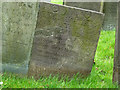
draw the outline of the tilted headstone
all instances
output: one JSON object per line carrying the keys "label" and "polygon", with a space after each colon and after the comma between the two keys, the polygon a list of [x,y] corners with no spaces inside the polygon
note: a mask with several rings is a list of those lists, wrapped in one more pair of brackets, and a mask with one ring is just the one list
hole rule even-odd
{"label": "tilted headstone", "polygon": [[118,4],[118,9],[117,10],[118,12],[117,16],[118,14],[117,18],[118,16],[117,24],[118,22],[117,31],[116,29],[116,34],[115,47],[114,61],[113,75],[113,82],[116,82],[117,81],[120,86],[120,1]]}
{"label": "tilted headstone", "polygon": [[28,65],[29,59],[31,48],[33,36],[36,25],[37,16],[38,8],[38,3],[34,2],[4,2],[2,5],[2,66],[3,72],[6,71],[11,72],[22,73],[26,74],[28,69]]}
{"label": "tilted headstone", "polygon": [[79,72],[80,74],[87,75],[91,72],[92,67],[95,53],[100,31],[102,25],[103,19],[103,15],[102,13],[90,10],[86,10],[79,8],[61,5],[57,5],[49,3],[40,3],[40,7],[38,16],[37,27],[35,33],[32,51],[31,57],[28,74],[30,76],[35,76],[35,78],[39,78],[39,74],[41,76],[47,76],[51,74],[55,74],[59,73],[60,75],[63,74],[71,76]]}
{"label": "tilted headstone", "polygon": [[116,24],[117,18],[117,2],[69,2],[69,0],[64,0],[64,4],[70,6],[72,6],[81,8],[93,10],[105,13],[104,22],[102,28],[104,30],[112,30],[116,27],[117,23]]}

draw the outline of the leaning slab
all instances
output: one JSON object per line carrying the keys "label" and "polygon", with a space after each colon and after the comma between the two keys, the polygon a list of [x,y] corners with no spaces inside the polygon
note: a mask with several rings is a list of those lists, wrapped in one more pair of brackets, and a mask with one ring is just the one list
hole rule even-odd
{"label": "leaning slab", "polygon": [[56,73],[72,76],[77,73],[79,72],[80,74],[87,75],[91,72],[92,67],[95,53],[99,36],[99,33],[102,25],[103,19],[103,14],[99,12],[73,7],[60,5],[57,5],[49,3],[40,3],[40,7],[38,16],[37,27],[35,33],[31,57],[31,61],[30,62],[28,75],[30,76],[34,76],[39,79],[39,76],[47,76],[51,74],[58,74]]}
{"label": "leaning slab", "polygon": [[2,41],[2,70],[7,72],[11,72],[20,73],[26,74],[28,69],[29,58],[32,45],[32,41],[34,32],[36,25],[37,18],[37,14],[38,8],[37,10],[38,5],[37,3],[31,2],[3,2],[2,7]]}

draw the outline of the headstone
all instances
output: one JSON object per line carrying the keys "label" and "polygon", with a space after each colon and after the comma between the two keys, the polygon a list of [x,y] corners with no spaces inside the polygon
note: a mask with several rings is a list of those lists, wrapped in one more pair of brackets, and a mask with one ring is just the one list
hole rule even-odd
{"label": "headstone", "polygon": [[104,21],[103,26],[103,30],[112,30],[116,28],[117,22],[117,2],[105,2],[104,5],[103,13],[105,13]]}
{"label": "headstone", "polygon": [[38,8],[38,3],[34,2],[3,2],[2,7],[2,36],[3,34],[2,43],[2,64],[3,72],[5,71],[19,73],[27,74],[28,66],[30,55],[32,44],[33,36],[36,25],[37,16]]}
{"label": "headstone", "polygon": [[120,84],[120,1],[118,4],[118,10],[117,8],[118,14],[117,13],[118,17],[118,21],[117,19],[118,26],[116,32],[116,37],[115,44],[115,48],[114,61],[113,75],[113,82],[118,82],[119,86]]}
{"label": "headstone", "polygon": [[35,76],[35,78],[39,78],[39,74],[41,76],[47,76],[51,74],[58,74],[56,73],[72,76],[79,72],[80,74],[87,75],[91,72],[92,67],[95,53],[97,44],[98,43],[99,33],[102,25],[103,19],[103,14],[99,12],[94,11],[86,10],[79,8],[61,5],[59,5],[48,3],[40,3],[40,7],[38,16],[37,27],[35,33],[31,57],[28,74],[30,76]]}
{"label": "headstone", "polygon": [[97,11],[102,12],[105,14],[104,21],[102,28],[104,30],[112,30],[116,27],[117,23],[116,24],[117,18],[117,2],[69,2],[69,0],[64,0],[64,3],[65,5],[77,7],[86,9],[93,10]]}

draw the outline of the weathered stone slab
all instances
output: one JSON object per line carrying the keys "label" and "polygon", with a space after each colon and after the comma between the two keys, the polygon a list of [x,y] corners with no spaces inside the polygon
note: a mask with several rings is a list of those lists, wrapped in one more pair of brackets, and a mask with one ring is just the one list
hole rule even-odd
{"label": "weathered stone slab", "polygon": [[38,79],[39,75],[43,76],[47,76],[51,74],[55,74],[58,73],[63,74],[67,74],[71,76],[79,72],[80,74],[87,75],[91,72],[92,67],[95,53],[100,31],[102,24],[103,18],[103,14],[99,12],[92,11],[68,6],[51,4],[52,3],[40,3],[40,8],[38,16],[37,27],[35,33],[32,51],[31,61],[30,62],[28,75],[30,76],[34,76]]}
{"label": "weathered stone slab", "polygon": [[117,18],[117,2],[67,2],[70,0],[64,0],[64,3],[65,5],[77,7],[87,9],[97,11],[105,13],[104,22],[102,28],[104,30],[112,30],[116,27],[117,23],[116,24]]}
{"label": "weathered stone slab", "polygon": [[2,36],[2,63],[3,71],[15,72],[20,73],[27,73],[29,59],[32,43],[33,36],[36,25],[38,8],[38,3],[32,2],[4,2],[2,5]]}
{"label": "weathered stone slab", "polygon": [[105,13],[104,21],[103,26],[103,30],[112,30],[116,28],[117,22],[117,2],[105,2],[104,5],[103,13]]}
{"label": "weathered stone slab", "polygon": [[116,37],[115,44],[115,48],[114,61],[113,75],[113,82],[116,82],[117,81],[120,86],[120,1],[118,4],[118,10],[117,8],[118,14],[117,13],[118,18],[117,23],[118,21],[118,26],[116,32]]}

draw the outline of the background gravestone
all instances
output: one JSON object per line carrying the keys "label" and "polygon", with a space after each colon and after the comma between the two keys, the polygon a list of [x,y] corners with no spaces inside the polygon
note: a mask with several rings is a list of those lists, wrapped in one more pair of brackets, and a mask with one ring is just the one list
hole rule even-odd
{"label": "background gravestone", "polygon": [[22,73],[26,74],[27,73],[28,65],[32,42],[34,31],[36,26],[37,14],[38,8],[38,4],[33,2],[3,2],[2,7],[2,36],[3,34],[2,41],[2,63],[3,71],[13,72]]}
{"label": "background gravestone", "polygon": [[64,5],[72,6],[75,7],[79,7],[80,8],[92,10],[100,12],[101,11],[102,13],[103,9],[103,3],[101,2],[69,2],[69,0],[64,0]]}
{"label": "background gravestone", "polygon": [[117,81],[120,86],[120,1],[118,4],[118,10],[117,8],[118,14],[117,13],[118,17],[118,21],[117,19],[118,24],[117,31],[116,29],[116,34],[115,47],[114,61],[113,75],[113,82]]}
{"label": "background gravestone", "polygon": [[103,30],[112,30],[116,28],[117,24],[117,2],[105,2],[104,5],[103,13],[105,13],[104,21],[103,26]]}
{"label": "background gravestone", "polygon": [[117,2],[69,2],[69,0],[64,0],[64,3],[65,5],[77,7],[86,9],[93,10],[105,13],[104,21],[103,26],[103,28],[101,29],[106,30],[112,30],[116,27],[117,23],[116,24],[117,18]]}
{"label": "background gravestone", "polygon": [[39,79],[39,75],[43,76],[47,76],[51,74],[55,74],[58,73],[63,74],[67,74],[71,76],[79,72],[80,73],[84,75],[88,75],[91,71],[93,63],[95,53],[100,31],[102,25],[103,19],[103,14],[99,12],[92,11],[86,10],[81,10],[83,9],[68,6],[58,5],[53,4],[49,3],[40,3],[40,7],[38,16],[37,27],[35,33],[32,51],[32,54],[29,67],[28,75],[30,76],[34,76]]}

